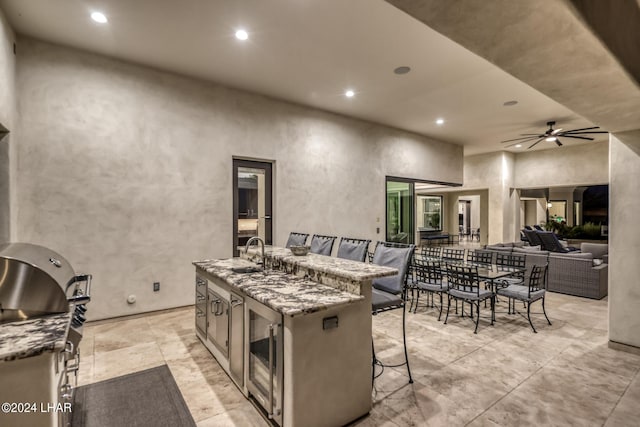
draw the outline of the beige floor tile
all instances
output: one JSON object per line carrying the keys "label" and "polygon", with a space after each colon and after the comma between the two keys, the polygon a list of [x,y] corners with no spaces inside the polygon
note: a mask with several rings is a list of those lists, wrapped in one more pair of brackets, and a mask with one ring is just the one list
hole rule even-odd
{"label": "beige floor tile", "polygon": [[[414,383],[409,385],[406,367],[389,368],[376,380],[371,414],[353,423],[357,426],[447,426],[580,425],[635,426],[640,416],[640,356],[607,348],[607,302],[549,293],[547,297],[547,311],[553,324],[549,326],[542,315],[535,315],[533,321],[539,333],[533,333],[526,319],[498,312],[495,326],[490,326],[488,319],[482,320],[477,335],[473,333],[474,325],[470,319],[452,316],[447,325],[437,319],[437,310],[420,308],[417,313],[407,313],[407,342]],[[195,334],[193,308],[184,308],[142,317],[86,326],[81,346],[82,362],[78,383],[86,384],[164,364],[168,365],[198,426],[267,426],[266,422],[236,387]],[[377,357],[388,363],[404,362],[402,339],[402,311],[392,311],[373,317],[373,335]],[[501,303],[497,310],[506,312],[506,304]]]}
{"label": "beige floor tile", "polygon": [[98,353],[94,354],[94,382],[140,371],[165,364],[161,351],[155,342],[145,343],[106,352]]}

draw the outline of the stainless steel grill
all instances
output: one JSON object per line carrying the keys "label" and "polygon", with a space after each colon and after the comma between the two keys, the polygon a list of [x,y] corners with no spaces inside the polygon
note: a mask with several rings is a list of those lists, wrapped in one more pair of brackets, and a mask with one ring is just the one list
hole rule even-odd
{"label": "stainless steel grill", "polygon": [[0,245],[0,323],[22,320],[49,314],[67,312],[71,309],[75,310],[73,322],[74,326],[81,326],[84,321],[84,304],[90,300],[91,275],[76,275],[69,262],[59,254],[45,247],[26,243],[6,243]]}

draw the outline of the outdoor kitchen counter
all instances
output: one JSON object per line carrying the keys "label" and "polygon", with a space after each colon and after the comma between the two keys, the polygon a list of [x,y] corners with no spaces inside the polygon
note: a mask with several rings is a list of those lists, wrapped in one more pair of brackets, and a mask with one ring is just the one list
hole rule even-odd
{"label": "outdoor kitchen counter", "polygon": [[55,314],[27,320],[0,324],[0,361],[9,361],[37,356],[45,352],[56,352],[64,349],[71,319],[72,313]]}
{"label": "outdoor kitchen counter", "polygon": [[248,296],[269,307],[287,316],[294,316],[308,314],[338,306],[358,302],[364,300],[364,296],[343,291],[328,285],[324,285],[317,282],[290,274],[283,271],[271,270],[253,273],[236,273],[231,268],[256,267],[255,263],[239,258],[197,261],[192,263],[197,267],[223,280],[232,287],[241,291]]}
{"label": "outdoor kitchen counter", "polygon": [[[347,292],[362,295],[371,295],[370,283],[373,279],[397,274],[399,270],[396,269],[363,262],[359,262],[335,257],[310,253],[304,256],[294,256],[290,249],[273,246],[265,246],[265,257],[267,261],[267,266],[271,265],[274,269],[280,269],[296,275],[303,276],[316,282],[322,283]],[[239,247],[240,256],[255,262],[261,259],[260,247],[251,246],[247,252],[244,247]]]}

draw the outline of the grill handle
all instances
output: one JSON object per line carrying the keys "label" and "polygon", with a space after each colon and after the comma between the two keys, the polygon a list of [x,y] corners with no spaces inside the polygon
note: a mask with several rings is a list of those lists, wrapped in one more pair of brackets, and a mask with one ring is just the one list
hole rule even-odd
{"label": "grill handle", "polygon": [[85,275],[78,275],[71,279],[67,286],[67,291],[74,283],[81,282],[85,282],[84,291],[80,290],[80,293],[72,296],[68,298],[68,302],[73,302],[77,304],[81,304],[89,302],[91,298],[90,292],[91,290],[91,284],[92,274],[87,274]]}

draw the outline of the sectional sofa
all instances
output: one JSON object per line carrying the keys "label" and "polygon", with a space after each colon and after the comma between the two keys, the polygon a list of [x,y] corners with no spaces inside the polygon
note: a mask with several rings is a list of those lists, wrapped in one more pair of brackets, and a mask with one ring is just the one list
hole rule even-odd
{"label": "sectional sofa", "polygon": [[543,251],[538,247],[525,246],[523,242],[514,243],[504,243],[486,246],[486,250],[493,252],[520,254],[526,255],[527,272],[531,271],[531,266],[536,264],[541,265],[548,263],[549,267],[547,286],[547,290],[555,292],[596,299],[601,299],[608,295],[608,244],[581,243],[580,252],[562,253]]}

